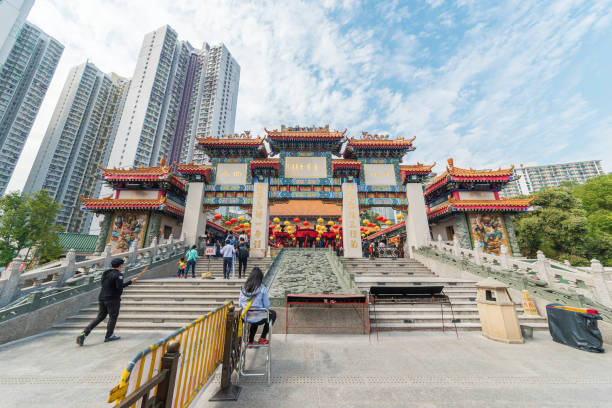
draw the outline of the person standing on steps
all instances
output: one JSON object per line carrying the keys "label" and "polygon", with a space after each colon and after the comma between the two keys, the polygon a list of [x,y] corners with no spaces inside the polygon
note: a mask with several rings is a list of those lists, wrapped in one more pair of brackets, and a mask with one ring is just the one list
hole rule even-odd
{"label": "person standing on steps", "polygon": [[76,343],[80,346],[83,346],[85,339],[96,326],[100,323],[108,316],[107,330],[104,342],[119,340],[121,337],[114,334],[114,330],[119,313],[121,297],[124,288],[137,281],[138,277],[133,278],[127,282],[123,282],[123,275],[121,270],[125,261],[121,258],[116,258],[111,261],[112,268],[103,272],[101,283],[102,287],[99,297],[99,312],[97,316],[76,339]]}
{"label": "person standing on steps", "polygon": [[235,248],[229,239],[225,241],[225,246],[221,249],[221,253],[223,257],[223,275],[224,279],[229,279],[230,274],[232,269],[232,264],[235,253]]}
{"label": "person standing on steps", "polygon": [[195,278],[195,270],[196,262],[199,257],[197,250],[197,246],[193,245],[190,250],[188,250],[185,256],[186,260],[187,260],[186,267],[186,273],[185,278],[189,277],[188,276],[189,270],[191,266],[192,272],[192,278]]}
{"label": "person standing on steps", "polygon": [[237,250],[238,259],[239,267],[239,278],[242,278],[242,274],[244,270],[244,276],[246,277],[247,262],[249,255],[249,247],[244,238],[240,237],[239,244]]}

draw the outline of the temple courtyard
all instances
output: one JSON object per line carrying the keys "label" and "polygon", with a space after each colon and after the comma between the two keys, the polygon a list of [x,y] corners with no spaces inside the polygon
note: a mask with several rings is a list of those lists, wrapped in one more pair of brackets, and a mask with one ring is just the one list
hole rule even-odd
{"label": "temple courtyard", "polygon": [[536,332],[533,339],[521,345],[510,345],[487,340],[478,332],[460,332],[458,340],[454,332],[384,332],[377,336],[312,335],[277,335],[274,339],[272,375],[272,385],[268,386],[258,380],[244,380],[241,395],[235,403],[208,402],[209,397],[218,389],[218,377],[196,402],[195,407],[407,407],[607,407],[612,406],[612,353],[594,354],[577,350],[553,342],[547,332]]}
{"label": "temple courtyard", "polygon": [[[208,402],[209,397],[219,388],[219,370],[215,379],[194,403],[193,407],[398,407],[411,406],[434,407],[492,406],[503,407],[611,407],[612,379],[612,353],[594,354],[573,349],[553,342],[547,332],[536,332],[533,339],[522,345],[509,345],[488,340],[476,332],[459,332],[459,338],[452,332],[386,332],[369,336],[360,335],[278,335],[273,338],[272,385],[268,386],[258,380],[243,380],[239,401],[230,403]],[[109,391],[118,381],[122,371],[135,353],[162,336],[161,332],[123,332],[121,341],[106,344],[102,342],[103,333],[94,333],[83,348],[76,347],[73,332],[49,332],[41,335],[0,346],[0,397],[2,407],[108,407],[106,400]]]}

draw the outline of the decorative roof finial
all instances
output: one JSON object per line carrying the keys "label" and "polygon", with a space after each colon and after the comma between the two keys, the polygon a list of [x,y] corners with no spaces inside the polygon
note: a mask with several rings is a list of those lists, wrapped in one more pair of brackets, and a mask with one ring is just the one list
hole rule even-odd
{"label": "decorative roof finial", "polygon": [[448,166],[451,168],[455,167],[453,165],[453,158],[448,158],[447,163],[448,161]]}
{"label": "decorative roof finial", "polygon": [[165,167],[166,163],[166,160],[163,156],[160,161],[160,165],[161,167]]}

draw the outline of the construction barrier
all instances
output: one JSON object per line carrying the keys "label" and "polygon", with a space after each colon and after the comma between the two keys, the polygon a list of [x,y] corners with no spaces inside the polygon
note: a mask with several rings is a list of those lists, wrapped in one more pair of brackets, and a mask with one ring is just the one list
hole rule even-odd
{"label": "construction barrier", "polygon": [[[135,391],[159,372],[161,365],[161,358],[166,352],[167,346],[170,341],[178,341],[180,345],[180,355],[171,407],[188,407],[198,393],[207,383],[218,366],[222,362],[228,312],[232,303],[228,302],[211,312],[202,316],[137,354],[124,371],[119,384],[110,391],[108,401],[118,404],[128,395]],[[139,407],[139,403],[132,406]]]}

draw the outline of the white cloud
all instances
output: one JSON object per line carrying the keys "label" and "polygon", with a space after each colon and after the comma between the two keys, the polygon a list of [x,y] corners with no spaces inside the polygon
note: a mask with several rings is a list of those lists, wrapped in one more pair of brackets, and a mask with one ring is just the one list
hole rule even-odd
{"label": "white cloud", "polygon": [[[104,71],[131,76],[144,34],[169,23],[183,39],[198,47],[205,41],[213,44],[224,42],[242,67],[236,130],[250,129],[255,133],[284,124],[326,124],[358,134],[361,130],[382,131],[401,136],[417,135],[415,151],[407,160],[442,163],[452,154],[457,165],[497,167],[500,163],[600,158],[611,161],[596,144],[610,147],[612,120],[596,110],[576,87],[559,92],[552,80],[566,67],[591,32],[607,33],[612,20],[607,1],[526,2],[510,1],[484,8],[467,1],[457,1],[458,9],[438,0],[428,1],[430,13],[439,13],[430,21],[419,21],[423,3],[385,2],[370,11],[367,2],[326,0],[319,3],[294,0],[226,2],[222,0],[156,1],[154,8],[148,0],[70,1],[53,0],[36,2],[29,19],[67,46],[9,187],[14,190],[23,186],[70,68],[89,59]],[[443,48],[445,36],[455,41],[450,49]],[[580,149],[574,149],[569,141],[580,136]]]}

